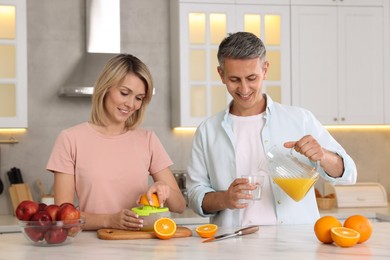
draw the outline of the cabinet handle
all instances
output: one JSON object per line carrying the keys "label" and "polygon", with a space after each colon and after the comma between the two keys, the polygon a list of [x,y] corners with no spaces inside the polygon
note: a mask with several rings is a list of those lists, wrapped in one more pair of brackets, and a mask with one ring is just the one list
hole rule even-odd
{"label": "cabinet handle", "polygon": [[335,117],[333,120],[334,120],[335,122],[339,120]]}
{"label": "cabinet handle", "polygon": [[345,118],[343,117],[342,116],[341,121],[345,121]]}

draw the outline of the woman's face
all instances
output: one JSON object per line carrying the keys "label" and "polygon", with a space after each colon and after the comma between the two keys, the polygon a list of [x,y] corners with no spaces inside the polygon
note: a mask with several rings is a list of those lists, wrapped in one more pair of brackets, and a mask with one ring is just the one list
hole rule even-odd
{"label": "woman's face", "polygon": [[126,120],[136,111],[141,107],[144,98],[146,94],[145,91],[145,86],[143,82],[139,77],[132,73],[127,74],[122,82],[115,86],[110,87],[105,97],[104,104],[105,108],[109,122],[113,125],[124,125]]}

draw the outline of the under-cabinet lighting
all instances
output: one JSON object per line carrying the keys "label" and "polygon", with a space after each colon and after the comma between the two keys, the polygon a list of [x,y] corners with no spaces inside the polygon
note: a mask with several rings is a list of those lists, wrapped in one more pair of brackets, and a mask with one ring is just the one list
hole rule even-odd
{"label": "under-cabinet lighting", "polygon": [[0,137],[0,144],[15,144],[19,142],[13,135],[18,134],[23,134],[28,130],[25,128],[0,128],[0,135],[5,135],[9,136],[8,139],[3,138],[5,137]]}
{"label": "under-cabinet lighting", "polygon": [[390,129],[390,125],[326,125],[325,127],[329,130],[339,130],[343,131],[360,130],[365,130],[376,131],[380,130],[389,131]]}
{"label": "under-cabinet lighting", "polygon": [[173,131],[176,133],[193,133],[195,132],[197,128],[195,127],[177,127],[173,128]]}
{"label": "under-cabinet lighting", "polygon": [[0,128],[0,134],[21,134],[26,132],[28,130],[25,128]]}
{"label": "under-cabinet lighting", "polygon": [[[358,130],[370,130],[375,131],[379,130],[390,131],[390,125],[325,125],[326,130],[339,130],[343,131]],[[193,133],[195,132],[197,128],[195,127],[177,127],[173,128],[173,131],[177,133]]]}

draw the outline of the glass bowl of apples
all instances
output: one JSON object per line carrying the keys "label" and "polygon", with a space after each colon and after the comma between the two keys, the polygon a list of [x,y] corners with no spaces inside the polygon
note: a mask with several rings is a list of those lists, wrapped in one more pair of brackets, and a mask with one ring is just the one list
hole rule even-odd
{"label": "glass bowl of apples", "polygon": [[85,222],[83,218],[80,218],[80,213],[78,209],[70,203],[65,203],[59,206],[54,204],[52,205],[41,205],[43,204],[32,201],[22,201],[16,209],[16,216],[19,220],[19,225],[23,234],[29,242],[37,246],[56,246],[69,244],[79,235],[82,230],[82,227]]}

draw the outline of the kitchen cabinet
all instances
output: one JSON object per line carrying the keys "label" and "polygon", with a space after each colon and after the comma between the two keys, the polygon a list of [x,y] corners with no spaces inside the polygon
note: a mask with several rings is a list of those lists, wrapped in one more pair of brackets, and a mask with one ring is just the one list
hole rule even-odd
{"label": "kitchen cabinet", "polygon": [[271,5],[269,1],[238,0],[214,1],[197,1],[171,0],[171,45],[172,115],[172,127],[195,127],[206,118],[226,108],[231,98],[217,72],[217,53],[219,44],[229,33],[239,31],[249,31],[260,37],[265,43],[267,50],[267,58],[271,64],[267,78],[263,88],[275,100],[290,105],[290,82],[289,7],[286,0],[280,0]]}
{"label": "kitchen cabinet", "polygon": [[27,53],[26,30],[26,0],[0,0],[0,127],[11,128],[27,128]]}
{"label": "kitchen cabinet", "polygon": [[326,0],[291,0],[291,14],[292,104],[309,109],[324,124],[383,124],[385,111],[384,98],[384,91],[387,84],[385,74],[388,70],[387,53],[388,44],[386,18],[388,14],[388,8],[384,8],[383,1],[379,0],[340,1]]}

